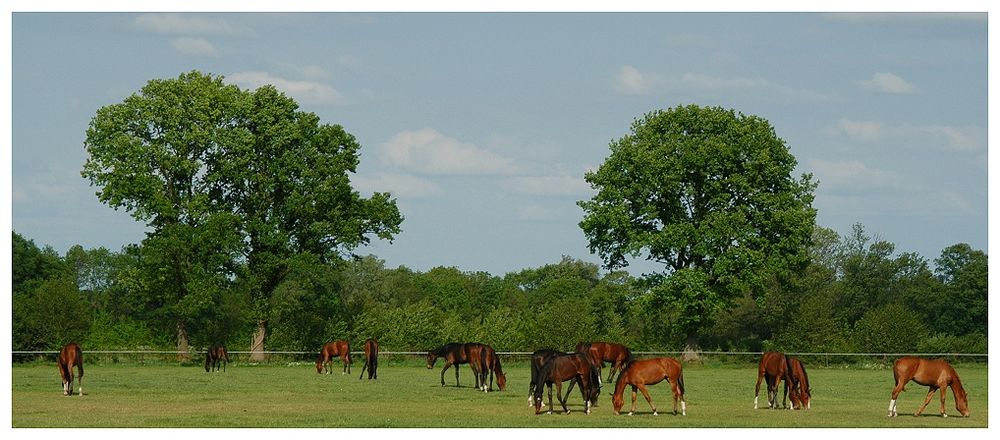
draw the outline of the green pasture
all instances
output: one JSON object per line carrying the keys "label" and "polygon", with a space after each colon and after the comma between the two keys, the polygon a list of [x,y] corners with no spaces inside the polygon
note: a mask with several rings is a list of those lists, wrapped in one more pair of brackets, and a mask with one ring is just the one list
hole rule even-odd
{"label": "green pasture", "polygon": [[[939,417],[937,395],[922,417],[912,416],[926,394],[926,388],[911,383],[898,401],[899,418],[885,417],[893,378],[890,370],[812,366],[809,372],[813,390],[812,410],[804,411],[752,409],[756,366],[684,365],[688,416],[670,415],[671,399],[668,385],[653,386],[651,393],[661,415],[654,417],[640,393],[635,416],[624,415],[630,405],[628,393],[623,415],[614,416],[606,384],[599,405],[590,416],[583,414],[580,395],[575,389],[570,398],[570,414],[537,415],[527,405],[526,391],[529,374],[526,362],[507,364],[508,390],[485,394],[472,388],[472,375],[467,365],[461,366],[461,387],[454,387],[454,375],[450,369],[445,376],[447,387],[439,386],[440,363],[431,371],[416,361],[383,364],[377,381],[359,380],[360,365],[355,363],[352,375],[333,374],[319,376],[311,363],[257,365],[231,363],[225,373],[207,373],[199,366],[120,364],[86,364],[83,396],[63,397],[56,365],[36,363],[12,366],[12,427],[527,427],[534,428],[557,427],[661,428],[704,427],[988,427],[987,367],[981,363],[957,366],[969,395],[971,418],[959,418],[949,389],[946,407],[950,418]],[[767,401],[763,390],[760,402]]]}

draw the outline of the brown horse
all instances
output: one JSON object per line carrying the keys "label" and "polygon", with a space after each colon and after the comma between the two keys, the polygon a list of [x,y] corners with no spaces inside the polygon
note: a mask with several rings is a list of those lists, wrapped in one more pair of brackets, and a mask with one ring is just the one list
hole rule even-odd
{"label": "brown horse", "polygon": [[377,379],[377,360],[379,347],[377,341],[374,339],[367,339],[364,343],[363,349],[365,357],[365,361],[359,380],[363,378],[366,368],[368,371],[368,380]]}
{"label": "brown horse", "polygon": [[[766,378],[769,408],[776,408],[777,387],[781,381],[785,381],[784,395],[782,402],[782,407],[786,407],[785,403],[789,396],[788,390],[790,381],[789,374],[788,363],[784,354],[775,352],[765,352],[761,358],[758,369],[758,376],[756,384],[754,404],[754,409],[758,409],[758,398],[760,385],[762,379]],[[798,398],[794,392],[791,397],[793,407],[798,404]]]}
{"label": "brown horse", "polygon": [[579,382],[582,396],[584,400],[585,413],[590,414],[592,403],[595,398],[595,390],[598,389],[599,374],[586,355],[578,353],[558,355],[551,358],[543,365],[537,377],[538,381],[534,390],[535,409],[537,414],[541,413],[543,387],[542,384],[548,385],[549,395],[549,410],[547,414],[551,414],[552,400],[552,383],[556,385],[556,394],[565,413],[571,413],[566,404],[568,393],[565,399],[561,393],[562,382],[569,380],[575,380]]}
{"label": "brown horse", "polygon": [[229,361],[227,349],[224,345],[217,344],[209,347],[206,353],[205,368],[205,372],[215,371],[219,371],[219,365],[222,364],[222,369],[224,372]]}
{"label": "brown horse", "polygon": [[322,374],[324,371],[331,375],[333,370],[329,368],[333,358],[338,356],[342,359],[343,367],[342,374],[350,374],[351,359],[350,354],[350,346],[347,340],[338,340],[324,344],[316,361],[316,367],[317,373]]}
{"label": "brown horse", "polygon": [[597,369],[599,377],[603,366],[603,362],[610,362],[612,365],[608,376],[607,381],[611,382],[616,372],[620,372],[622,368],[634,359],[630,350],[621,344],[600,341],[591,343],[582,342],[577,344],[575,352],[586,353]]}
{"label": "brown horse", "polygon": [[[480,388],[485,392],[492,390],[493,381],[495,376],[500,391],[504,391],[506,386],[506,378],[499,359],[494,349],[488,345],[483,345],[480,351]],[[486,381],[487,376],[489,376],[489,385],[487,388]]]}
{"label": "brown horse", "polygon": [[[459,379],[459,369],[457,365],[468,363],[472,367],[478,389],[479,375],[477,367],[480,362],[479,352],[482,344],[474,343],[456,343],[454,342],[445,344],[435,349],[429,351],[427,355],[427,368],[431,370],[439,357],[444,358],[446,362],[444,367],[441,372],[441,385],[445,387],[444,375],[448,368],[455,364],[456,386],[460,386]],[[470,357],[470,352],[474,352],[475,356]]]}
{"label": "brown horse", "polygon": [[62,348],[58,356],[57,363],[62,380],[63,390],[63,395],[68,396],[72,394],[74,377],[72,369],[75,365],[78,369],[79,383],[79,395],[83,396],[82,387],[82,381],[84,373],[83,364],[82,350],[77,343],[69,343]]}
{"label": "brown horse", "polygon": [[904,389],[906,384],[911,380],[921,385],[928,386],[929,391],[923,404],[913,416],[919,416],[932,399],[935,392],[940,388],[940,412],[943,417],[947,417],[945,408],[946,394],[946,388],[950,386],[955,397],[956,409],[965,417],[969,417],[968,398],[966,393],[956,372],[947,361],[940,359],[931,360],[914,357],[904,357],[894,362],[893,371],[895,386],[892,391],[889,406],[888,416],[893,417],[897,415],[896,400],[898,396]]}
{"label": "brown horse", "polygon": [[556,356],[567,354],[567,353],[550,349],[541,349],[532,353],[530,361],[531,376],[529,386],[528,402],[529,406],[534,406],[535,402],[533,397],[535,389],[538,383],[538,376],[542,367],[547,361]]}
{"label": "brown horse", "polygon": [[790,380],[790,392],[794,394],[799,402],[799,406],[794,409],[811,409],[811,389],[807,373],[803,363],[798,358],[786,357],[788,364],[788,376]]}
{"label": "brown horse", "polygon": [[681,405],[681,414],[686,416],[686,401],[684,397],[685,390],[681,363],[671,358],[655,358],[634,361],[628,364],[618,377],[612,399],[615,414],[618,415],[624,403],[624,390],[627,384],[632,388],[632,405],[629,415],[633,415],[636,407],[637,389],[643,394],[653,411],[653,415],[659,415],[647,389],[647,385],[654,385],[666,379],[671,383],[673,396],[673,414],[677,415],[677,406],[679,400]]}

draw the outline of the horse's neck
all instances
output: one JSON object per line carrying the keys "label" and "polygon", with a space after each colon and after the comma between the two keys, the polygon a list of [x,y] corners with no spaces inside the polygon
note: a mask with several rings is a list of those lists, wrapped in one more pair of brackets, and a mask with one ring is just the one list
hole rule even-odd
{"label": "horse's neck", "polygon": [[961,392],[962,395],[965,395],[965,391],[960,379],[956,372],[951,368],[951,382],[950,386],[952,387],[953,392]]}

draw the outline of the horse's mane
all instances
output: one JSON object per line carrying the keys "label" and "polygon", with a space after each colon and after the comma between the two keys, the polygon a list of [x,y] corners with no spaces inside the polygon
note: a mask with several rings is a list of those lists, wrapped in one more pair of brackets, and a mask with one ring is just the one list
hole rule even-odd
{"label": "horse's mane", "polygon": [[554,368],[555,363],[553,358],[544,363],[539,370],[533,396],[536,400],[541,398],[545,384],[549,379],[551,372]]}
{"label": "horse's mane", "polygon": [[809,380],[807,371],[805,365],[800,361],[799,360],[799,364],[802,370],[803,375],[806,383],[806,392],[811,394],[811,388],[809,385]]}
{"label": "horse's mane", "polygon": [[954,368],[949,365],[948,364],[948,368],[952,370],[951,373],[952,381],[951,385],[953,390],[961,390],[962,394],[963,394],[963,398],[967,399],[967,393],[964,388],[958,375]]}

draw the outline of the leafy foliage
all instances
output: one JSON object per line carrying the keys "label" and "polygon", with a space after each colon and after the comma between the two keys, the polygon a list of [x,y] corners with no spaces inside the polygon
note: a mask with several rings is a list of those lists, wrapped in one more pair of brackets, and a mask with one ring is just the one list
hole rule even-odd
{"label": "leafy foliage", "polygon": [[811,207],[814,185],[809,174],[795,180],[791,174],[797,162],[766,120],[718,108],[704,108],[693,105],[649,113],[632,124],[631,133],[610,144],[611,153],[597,171],[587,173],[585,178],[599,193],[590,200],[578,202],[586,214],[580,225],[588,239],[591,251],[600,255],[609,270],[626,266],[629,258],[643,257],[666,265],[664,272],[648,277],[652,306],[676,305],[683,310],[675,324],[691,337],[708,322],[706,318],[715,310],[726,307],[747,291],[759,296],[771,276],[786,276],[800,269],[807,261],[806,249],[813,229],[815,210]]}

